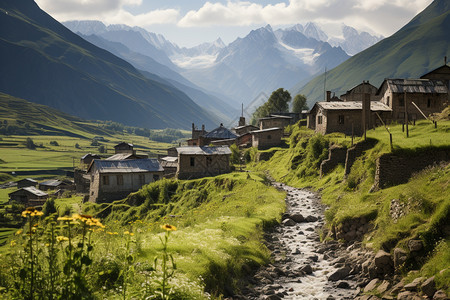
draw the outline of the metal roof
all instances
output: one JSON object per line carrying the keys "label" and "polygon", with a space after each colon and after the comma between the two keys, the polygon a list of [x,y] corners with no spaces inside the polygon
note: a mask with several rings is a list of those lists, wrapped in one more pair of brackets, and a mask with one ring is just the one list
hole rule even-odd
{"label": "metal roof", "polygon": [[122,142],[120,143],[115,146],[114,147],[114,148],[124,145],[126,145],[130,147],[134,147],[135,146],[131,143]]}
{"label": "metal roof", "polygon": [[185,147],[178,147],[177,150],[178,154],[195,155],[227,155],[231,154],[231,151],[228,146],[219,146],[215,147],[201,146],[189,146]]}
{"label": "metal roof", "polygon": [[291,119],[293,118],[289,116],[277,115],[270,115],[272,116],[260,118],[259,120],[263,120],[276,119]]}
{"label": "metal roof", "polygon": [[80,158],[83,159],[84,159],[90,156],[94,158],[100,158],[100,156],[96,154],[88,153],[89,154],[86,154]]}
{"label": "metal roof", "polygon": [[128,159],[133,156],[134,156],[133,154],[129,153],[120,153],[118,154],[113,155],[110,157],[106,158],[106,160],[124,160]]}
{"label": "metal roof", "polygon": [[255,128],[259,128],[257,126],[251,125],[245,125],[241,126],[238,126],[233,129],[236,130],[244,128],[248,128],[247,127],[249,128],[251,127]]}
{"label": "metal roof", "polygon": [[218,139],[228,139],[235,138],[238,136],[226,128],[221,124],[219,127],[211,131],[204,135],[205,138]]}
{"label": "metal roof", "polygon": [[157,159],[136,159],[132,160],[94,160],[87,172],[93,167],[100,173],[135,173],[152,172],[163,171],[163,169],[159,163]]}
{"label": "metal roof", "polygon": [[165,157],[160,158],[161,161],[174,162],[178,160],[178,158],[177,157],[167,156]]}
{"label": "metal roof", "polygon": [[48,194],[32,186],[30,187],[25,187],[11,193],[8,194],[10,195],[16,193],[22,190],[28,191],[36,196],[48,196]]}
{"label": "metal roof", "polygon": [[386,84],[390,89],[393,93],[412,93],[435,94],[444,94],[448,93],[448,89],[443,82],[439,80],[421,79],[386,79],[381,86],[380,89]]}
{"label": "metal roof", "polygon": [[31,178],[26,178],[22,179],[16,182],[21,182],[26,181],[34,183],[37,183],[37,181]]}
{"label": "metal roof", "polygon": [[274,127],[275,128],[270,128],[259,130],[252,131],[249,133],[260,133],[273,131],[282,130],[282,128]]}
{"label": "metal roof", "polygon": [[[326,110],[362,110],[362,101],[351,101],[345,102],[338,101],[334,102],[317,102],[316,104]],[[392,111],[392,109],[386,105],[379,101],[371,101],[370,106],[371,111]]]}
{"label": "metal roof", "polygon": [[50,186],[57,186],[63,183],[62,181],[54,179],[50,180],[49,180],[39,183],[39,185]]}

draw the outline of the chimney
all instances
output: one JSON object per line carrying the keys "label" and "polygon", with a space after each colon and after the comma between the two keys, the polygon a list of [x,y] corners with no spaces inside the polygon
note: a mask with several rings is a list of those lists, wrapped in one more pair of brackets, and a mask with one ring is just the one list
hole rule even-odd
{"label": "chimney", "polygon": [[326,91],[326,102],[330,102],[331,96],[331,91]]}
{"label": "chimney", "polygon": [[206,132],[205,131],[205,126],[206,125],[202,124],[202,133]]}
{"label": "chimney", "polygon": [[238,127],[239,126],[245,126],[245,117],[241,116],[239,119]]}
{"label": "chimney", "polygon": [[196,124],[192,123],[192,133],[195,129],[195,125]]}

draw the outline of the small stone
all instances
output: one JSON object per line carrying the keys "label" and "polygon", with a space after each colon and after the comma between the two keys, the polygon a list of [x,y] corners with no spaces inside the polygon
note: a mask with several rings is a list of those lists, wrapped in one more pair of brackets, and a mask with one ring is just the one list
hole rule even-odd
{"label": "small stone", "polygon": [[311,265],[307,264],[308,265],[303,266],[300,270],[309,275],[313,273],[313,269],[312,269]]}
{"label": "small stone", "polygon": [[313,262],[317,262],[318,260],[318,256],[316,255],[312,255],[314,256],[310,256],[307,258],[313,261]]}
{"label": "small stone", "polygon": [[347,267],[343,267],[343,268],[338,269],[329,276],[328,279],[330,281],[337,281],[343,279],[349,274],[350,270],[351,269]]}
{"label": "small stone", "polygon": [[302,254],[301,253],[301,251],[297,248],[291,253],[294,255]]}
{"label": "small stone", "polygon": [[365,287],[364,290],[365,293],[370,291],[374,290],[377,285],[378,284],[380,280],[376,278],[376,279],[371,280]]}
{"label": "small stone", "polygon": [[437,290],[433,296],[433,300],[442,299],[449,299],[446,294],[445,291],[441,290]]}
{"label": "small stone", "polygon": [[296,225],[296,221],[295,223],[292,219],[288,218],[286,219],[281,223],[285,226],[294,226]]}
{"label": "small stone", "polygon": [[391,286],[390,282],[386,280],[384,280],[377,288],[378,293],[383,294],[388,290]]}
{"label": "small stone", "polygon": [[337,288],[345,289],[349,289],[350,287],[349,283],[345,281],[340,281],[337,286]]}
{"label": "small stone", "polygon": [[318,218],[314,216],[310,215],[308,216],[304,219],[308,222],[314,222],[318,220]]}
{"label": "small stone", "polygon": [[410,283],[405,285],[404,288],[407,291],[417,291],[420,284],[425,278],[421,277],[419,277],[415,279]]}
{"label": "small stone", "polygon": [[296,213],[298,214],[291,215],[290,218],[297,223],[300,223],[305,221],[305,219],[302,214]]}
{"label": "small stone", "polygon": [[402,292],[397,295],[397,299],[400,300],[421,300],[423,299],[416,294],[412,292],[408,291],[403,291],[405,292]]}
{"label": "small stone", "polygon": [[394,251],[394,267],[397,268],[404,264],[407,258],[407,252],[400,248],[395,248]]}

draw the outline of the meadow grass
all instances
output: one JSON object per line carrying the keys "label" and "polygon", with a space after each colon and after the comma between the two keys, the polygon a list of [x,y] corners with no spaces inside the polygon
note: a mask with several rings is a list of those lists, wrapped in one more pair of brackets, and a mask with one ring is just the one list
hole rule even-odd
{"label": "meadow grass", "polygon": [[[265,229],[278,223],[285,209],[284,198],[285,194],[267,185],[267,181],[263,175],[242,173],[234,173],[210,178],[185,181],[163,180],[149,185],[122,201],[117,201],[112,204],[88,205],[86,211],[104,217],[112,232],[130,228],[135,232],[139,247],[139,254],[137,261],[144,264],[152,260],[161,249],[158,237],[162,235],[160,226],[166,223],[176,226],[178,231],[172,233],[168,249],[173,256],[178,266],[174,282],[190,282],[196,286],[195,290],[205,290],[216,297],[237,289],[241,286],[240,280],[254,268],[269,261],[270,252],[262,243],[262,235]],[[141,203],[132,207],[131,203]],[[106,255],[108,249],[104,249]]]}

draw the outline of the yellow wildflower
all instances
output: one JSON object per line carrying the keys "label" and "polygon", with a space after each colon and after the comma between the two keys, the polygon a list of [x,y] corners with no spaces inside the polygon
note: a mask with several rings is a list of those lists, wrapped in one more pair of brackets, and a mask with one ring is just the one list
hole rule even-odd
{"label": "yellow wildflower", "polygon": [[10,245],[12,247],[14,247],[17,243],[16,244],[15,240],[11,240]]}
{"label": "yellow wildflower", "polygon": [[131,233],[129,231],[125,231],[124,234],[126,234],[126,235]]}
{"label": "yellow wildflower", "polygon": [[37,210],[33,207],[27,207],[29,208],[25,208],[27,209],[21,213],[22,217],[27,217],[29,214],[31,217],[36,216],[42,216],[43,214],[43,212]]}
{"label": "yellow wildflower", "polygon": [[73,221],[73,218],[71,217],[58,217],[57,220],[60,221]]}
{"label": "yellow wildflower", "polygon": [[21,229],[19,230],[14,234],[19,235],[24,231]]}
{"label": "yellow wildflower", "polygon": [[129,233],[130,236],[134,236],[134,233]]}
{"label": "yellow wildflower", "polygon": [[161,228],[167,231],[175,231],[178,229],[174,226],[169,224],[165,224],[161,226]]}
{"label": "yellow wildflower", "polygon": [[57,236],[56,239],[58,242],[65,241],[69,240],[68,237],[62,236]]}

